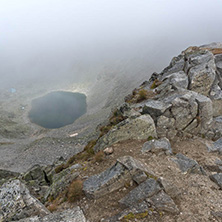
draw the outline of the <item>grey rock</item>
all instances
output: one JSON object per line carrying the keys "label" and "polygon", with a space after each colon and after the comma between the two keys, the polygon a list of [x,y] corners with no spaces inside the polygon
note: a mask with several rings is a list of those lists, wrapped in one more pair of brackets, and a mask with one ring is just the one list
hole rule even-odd
{"label": "grey rock", "polygon": [[210,175],[210,179],[214,182],[221,188],[222,188],[222,173],[218,173],[216,174]]}
{"label": "grey rock", "polygon": [[222,43],[218,42],[213,42],[213,43],[202,45],[201,44],[200,48],[212,48],[210,49],[218,48],[222,48]]}
{"label": "grey rock", "polygon": [[212,100],[213,108],[213,116],[216,117],[217,117],[222,115],[222,93],[220,89],[217,89],[216,93],[215,91],[212,93],[215,93],[215,96],[211,96]]}
{"label": "grey rock", "polygon": [[175,57],[171,60],[170,65],[163,70],[160,75],[163,77],[161,78],[164,78],[170,74],[177,72],[183,71],[184,69],[185,64],[184,57],[183,55],[178,55],[180,56]]}
{"label": "grey rock", "polygon": [[175,128],[178,130],[184,130],[197,115],[198,111],[198,105],[191,93],[186,93],[186,94],[179,96],[171,101],[172,105],[172,106],[171,110],[172,114],[175,119]]}
{"label": "grey rock", "polygon": [[221,173],[222,171],[222,166],[218,165],[204,165],[205,168],[210,171],[213,172]]}
{"label": "grey rock", "polygon": [[0,169],[0,180],[3,179],[8,179],[12,178],[17,177],[20,175],[19,173],[6,170]]}
{"label": "grey rock", "polygon": [[172,139],[176,136],[177,132],[177,130],[175,128],[175,119],[173,118],[169,118],[165,116],[161,115],[163,116],[160,116],[157,120],[157,125],[156,130],[157,128],[157,133],[158,137],[166,137]]}
{"label": "grey rock", "polygon": [[133,108],[135,107],[132,107],[128,104],[127,103],[123,103],[123,104],[119,109],[121,113],[122,116],[126,118],[135,118],[140,116],[141,115],[140,112],[137,111]]}
{"label": "grey rock", "polygon": [[147,114],[151,115],[152,118],[155,118],[163,114],[166,110],[167,109],[172,105],[168,104],[165,104],[164,102],[157,100],[149,100],[145,103],[144,103],[142,111],[143,114]]}
{"label": "grey rock", "polygon": [[155,175],[143,164],[139,161],[129,156],[125,156],[120,158],[119,158],[115,164],[101,173],[90,177],[86,180],[84,181],[83,185],[83,189],[85,193],[88,197],[95,198],[97,198],[105,195],[123,187],[127,184],[134,180],[138,184],[143,182],[143,181],[147,179],[147,175],[155,177]]}
{"label": "grey rock", "polygon": [[155,195],[150,198],[151,205],[155,206],[155,208],[159,211],[163,211],[173,213],[178,213],[179,211],[179,210],[175,203],[170,196],[167,195],[164,191],[160,191],[159,193]]}
{"label": "grey rock", "polygon": [[73,165],[69,168],[72,172],[72,170],[76,170],[82,168],[82,165],[80,164],[75,164]]}
{"label": "grey rock", "polygon": [[168,76],[170,84],[171,84],[176,88],[182,88],[187,89],[188,87],[188,78],[187,74],[182,71],[179,71],[181,72],[170,74],[172,75]]}
{"label": "grey rock", "polygon": [[45,168],[47,167],[45,166],[35,165],[29,169],[22,177],[22,179],[28,182],[29,181],[37,180],[40,185],[47,185],[51,182],[50,179],[47,179],[47,175],[44,169]]}
{"label": "grey rock", "polygon": [[123,198],[119,201],[122,204],[129,207],[136,203],[152,196],[159,192],[161,189],[159,185],[156,180],[152,179],[147,179],[147,180],[139,185],[131,191]]}
{"label": "grey rock", "polygon": [[166,138],[160,138],[162,139],[155,140],[155,139],[145,142],[142,148],[142,153],[150,152],[157,153],[163,151],[167,153],[168,153],[172,154],[172,150],[171,145],[168,139]]}
{"label": "grey rock", "polygon": [[216,211],[211,211],[211,215],[212,215],[219,221],[221,221],[222,219],[222,211],[218,211],[214,212]]}
{"label": "grey rock", "polygon": [[207,144],[206,142],[206,145],[208,149],[209,152],[216,152],[221,153],[222,151],[222,138],[219,139],[212,144],[208,142]]}
{"label": "grey rock", "polygon": [[157,133],[159,137],[164,137],[173,138],[179,132],[185,132],[190,133],[195,135],[202,134],[206,134],[211,126],[213,119],[213,114],[212,101],[208,97],[204,96],[192,91],[184,90],[177,90],[171,93],[170,93],[161,100],[167,104],[171,104],[171,107],[163,113],[163,115],[157,118],[156,125]]}
{"label": "grey rock", "polygon": [[211,135],[207,137],[210,139],[218,140],[221,136],[222,138],[222,116],[217,116],[219,117],[213,118],[213,121],[212,121],[209,131],[207,132],[212,134]]}
{"label": "grey rock", "polygon": [[150,210],[151,206],[151,204],[146,201],[141,201],[143,202],[137,203],[128,208],[124,210],[120,213],[110,218],[105,219],[104,222],[113,222],[122,221],[129,215],[135,215],[135,217],[139,217],[137,216],[143,214],[143,216],[145,218],[140,218],[142,219],[146,218],[148,216],[153,214],[153,209],[152,211]]}
{"label": "grey rock", "polygon": [[191,90],[207,96],[208,95],[213,84],[215,79],[216,73],[216,67],[213,54],[209,51],[205,51],[205,53],[193,54],[189,55],[187,59],[189,64],[189,69],[188,73],[189,79],[189,89]]}
{"label": "grey rock", "polygon": [[217,75],[218,73],[217,77],[219,82],[220,89],[222,86],[222,55],[220,54],[215,56],[215,60],[217,71]]}
{"label": "grey rock", "polygon": [[172,183],[165,179],[161,177],[158,180],[159,183],[166,193],[166,195],[167,193],[170,197],[175,198],[182,192],[173,184],[175,183]]}
{"label": "grey rock", "polygon": [[117,159],[117,162],[121,163],[130,173],[130,176],[131,174],[133,180],[138,184],[139,184],[147,179],[147,175],[153,177],[155,177],[155,174],[150,170],[140,161],[136,159],[131,157],[132,156],[124,156]]}
{"label": "grey rock", "polygon": [[202,166],[199,165],[196,161],[189,158],[180,153],[176,154],[176,159],[173,159],[174,163],[175,161],[179,166],[180,170],[184,173],[195,173],[199,174],[206,175],[206,174]]}
{"label": "grey rock", "polygon": [[45,194],[44,199],[47,200],[49,196],[56,198],[62,191],[66,189],[69,184],[79,176],[79,173],[77,172],[73,172],[73,169],[69,168],[67,168],[59,173],[54,175],[52,179],[52,183]]}
{"label": "grey rock", "polygon": [[147,174],[146,173],[142,171],[139,171],[135,173],[132,177],[133,181],[134,181],[138,184],[142,183],[143,182],[147,179]]}
{"label": "grey rock", "polygon": [[1,186],[0,191],[0,221],[5,221],[18,220],[23,218],[37,215],[44,216],[50,213],[41,202],[32,196],[31,196],[29,191],[23,183],[22,183],[18,180],[13,180],[11,181],[6,183]]}
{"label": "grey rock", "polygon": [[165,74],[165,78],[162,78],[160,79],[168,84],[171,84],[173,87],[178,88],[182,88],[187,89],[188,87],[188,83],[189,83],[188,79],[188,75],[183,71],[178,72],[174,73],[173,73],[166,76]]}
{"label": "grey rock", "polygon": [[111,222],[122,221],[129,215],[131,215],[131,217],[135,216],[135,221],[138,217],[141,219],[145,219],[146,217],[148,222],[149,220],[149,216],[152,216],[154,212],[155,213],[162,211],[168,212],[174,214],[178,213],[179,212],[178,208],[174,202],[164,191],[160,191],[160,192],[150,198],[148,198],[143,201],[134,204],[120,213],[112,217],[105,220],[103,221],[107,222]]}
{"label": "grey rock", "polygon": [[129,172],[123,165],[118,162],[110,168],[107,169],[101,173],[90,177],[86,180],[84,181],[83,186],[83,190],[88,198],[97,198],[103,196],[116,190],[122,187],[127,183],[131,182],[131,176]]}
{"label": "grey rock", "polygon": [[205,132],[210,126],[213,120],[213,108],[212,101],[207,97],[196,93],[195,98],[198,104],[198,110],[199,114],[198,115],[200,119],[200,121],[202,132]]}
{"label": "grey rock", "polygon": [[74,208],[60,212],[55,212],[57,213],[50,214],[44,217],[41,217],[37,216],[24,219],[19,220],[18,222],[54,222],[86,222],[86,219],[80,207],[76,207]]}
{"label": "grey rock", "polygon": [[220,166],[222,166],[222,160],[220,159],[216,159],[215,161],[215,165],[216,164]]}
{"label": "grey rock", "polygon": [[19,177],[20,174],[19,173],[6,170],[0,169],[0,186],[4,183],[11,178],[15,178]]}
{"label": "grey rock", "polygon": [[115,127],[97,141],[97,143],[94,148],[94,151],[97,152],[106,148],[118,142],[130,139],[134,139],[139,140],[147,139],[149,136],[156,137],[156,130],[154,122],[150,115],[147,114],[133,119],[125,119],[127,120],[121,122]]}

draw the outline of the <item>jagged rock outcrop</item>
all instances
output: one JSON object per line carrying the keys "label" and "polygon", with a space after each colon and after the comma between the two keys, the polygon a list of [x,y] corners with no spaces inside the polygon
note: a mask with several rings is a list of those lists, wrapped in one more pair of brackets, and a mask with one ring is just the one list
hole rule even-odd
{"label": "jagged rock outcrop", "polygon": [[86,195],[89,197],[97,198],[105,195],[119,189],[120,188],[125,186],[125,184],[129,184],[131,181],[135,181],[138,185],[147,179],[148,175],[155,177],[155,175],[141,162],[135,159],[130,156],[125,156],[120,158],[119,158],[115,164],[101,173],[97,175],[92,176],[85,180],[83,184],[83,189]]}
{"label": "jagged rock outcrop", "polygon": [[44,205],[38,200],[32,196],[31,196],[29,191],[25,185],[18,180],[12,180],[2,185],[0,189],[0,221],[10,221],[17,220],[35,215],[44,216],[50,213]]}
{"label": "jagged rock outcrop", "polygon": [[218,119],[222,112],[222,79],[221,75],[222,69],[222,56],[217,54],[214,48],[210,45],[209,47],[205,46],[199,47],[191,47],[184,51],[178,56],[173,58],[169,66],[163,70],[160,74],[154,73],[151,77],[149,81],[145,81],[140,87],[134,90],[132,95],[128,96],[125,103],[118,109],[126,119],[113,128],[105,135],[99,139],[94,149],[96,152],[105,148],[117,142],[129,139],[145,139],[149,136],[155,137],[157,132],[158,138],[166,137],[171,140],[177,135],[195,135],[210,138],[219,138],[222,134],[222,125]]}

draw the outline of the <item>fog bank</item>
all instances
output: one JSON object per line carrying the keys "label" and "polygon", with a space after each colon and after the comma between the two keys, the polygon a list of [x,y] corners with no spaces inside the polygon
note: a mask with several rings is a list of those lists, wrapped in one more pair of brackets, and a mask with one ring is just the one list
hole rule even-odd
{"label": "fog bank", "polygon": [[143,67],[149,72],[159,71],[167,65],[172,57],[191,45],[201,45],[206,43],[222,41],[222,32],[220,28],[222,24],[221,14],[222,2],[218,0],[208,0],[184,1],[172,0],[168,1],[162,0],[114,0],[110,1],[98,0],[26,0],[0,0],[0,71],[1,83],[11,85],[24,82],[55,79],[59,81],[66,79],[73,81],[92,79],[100,72],[104,72],[104,67],[120,67],[127,70],[128,64]]}

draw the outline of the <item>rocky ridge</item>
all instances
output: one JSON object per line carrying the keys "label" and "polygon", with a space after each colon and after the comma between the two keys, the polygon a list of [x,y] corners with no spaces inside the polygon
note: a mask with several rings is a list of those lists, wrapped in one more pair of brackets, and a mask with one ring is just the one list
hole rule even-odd
{"label": "rocky ridge", "polygon": [[[113,112],[105,126],[100,127],[101,135],[79,154],[75,155],[72,160],[65,161],[61,160],[50,166],[35,166],[24,174],[19,175],[8,173],[8,181],[1,186],[0,193],[0,221],[50,221],[65,218],[64,221],[93,221],[209,221],[222,220],[221,211],[222,161],[220,157],[222,147],[221,143],[222,130],[222,44],[211,44],[206,46],[188,48],[178,56],[172,59],[171,64],[159,74],[154,73],[149,80],[143,83],[125,98],[125,103]],[[92,203],[110,213],[101,215],[97,212],[92,212]],[[109,203],[110,209],[103,205],[109,198],[116,203]],[[57,204],[56,213],[50,213],[53,204]],[[75,194],[74,202],[69,200],[71,191]],[[112,152],[104,154],[104,149],[111,148]],[[77,192],[77,184],[81,184],[81,191]],[[45,206],[33,197],[38,197]],[[192,203],[197,212],[192,211]],[[28,207],[27,202],[31,201],[32,205]],[[10,198],[16,194],[19,198]],[[196,196],[200,201],[196,204]],[[10,199],[14,200],[8,205]],[[187,186],[182,182],[187,181]],[[32,194],[28,192],[28,187]]]}

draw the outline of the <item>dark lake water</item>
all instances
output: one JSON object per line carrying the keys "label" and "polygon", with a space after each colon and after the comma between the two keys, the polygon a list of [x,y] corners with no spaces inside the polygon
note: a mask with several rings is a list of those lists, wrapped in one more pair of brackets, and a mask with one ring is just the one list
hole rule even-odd
{"label": "dark lake water", "polygon": [[72,123],[81,116],[86,113],[87,106],[86,101],[86,96],[81,93],[76,93],[68,92],[59,91],[55,92],[52,92],[42,97],[32,100],[32,107],[29,113],[29,117],[32,122],[37,124],[45,128],[50,128],[50,129],[62,127]]}

